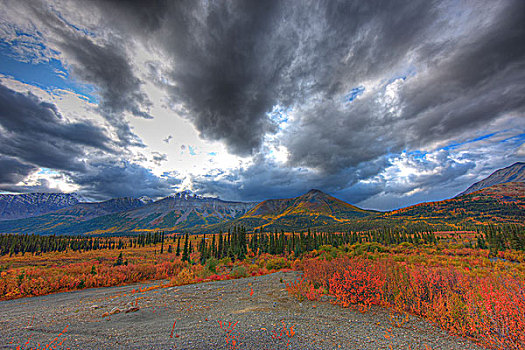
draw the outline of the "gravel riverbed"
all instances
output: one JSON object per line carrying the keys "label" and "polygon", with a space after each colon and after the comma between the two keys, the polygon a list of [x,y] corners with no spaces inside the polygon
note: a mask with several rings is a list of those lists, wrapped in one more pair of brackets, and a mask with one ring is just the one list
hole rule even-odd
{"label": "gravel riverbed", "polygon": [[270,275],[233,280],[213,282],[136,292],[141,288],[157,285],[163,281],[117,287],[94,289],[0,302],[0,349],[28,349],[49,344],[57,349],[287,349],[410,349],[462,349],[483,349],[469,340],[449,335],[425,320],[411,315],[405,323],[399,321],[398,326],[392,324],[389,309],[373,308],[365,313],[324,302],[299,301],[288,295],[284,284],[299,277],[298,272],[279,272]]}

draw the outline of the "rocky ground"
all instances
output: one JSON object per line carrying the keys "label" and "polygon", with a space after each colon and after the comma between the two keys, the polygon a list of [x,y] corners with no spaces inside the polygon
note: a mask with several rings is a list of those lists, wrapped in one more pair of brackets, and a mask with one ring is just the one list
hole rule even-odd
{"label": "rocky ground", "polygon": [[51,342],[48,348],[63,349],[290,349],[482,349],[468,340],[448,335],[428,322],[413,316],[395,318],[397,324],[391,319],[389,310],[375,308],[365,313],[339,307],[328,302],[299,301],[288,295],[284,283],[298,277],[298,272],[280,272],[271,275],[234,280],[213,282],[169,288],[160,288],[141,292],[136,290],[157,285],[161,282],[119,287],[94,289],[0,302],[0,349],[18,349],[43,348]]}

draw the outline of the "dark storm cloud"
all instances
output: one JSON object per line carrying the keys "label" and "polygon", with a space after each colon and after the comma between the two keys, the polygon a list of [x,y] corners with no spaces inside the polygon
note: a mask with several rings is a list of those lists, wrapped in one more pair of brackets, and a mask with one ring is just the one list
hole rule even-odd
{"label": "dark storm cloud", "polygon": [[[203,138],[224,142],[230,151],[239,155],[253,155],[253,165],[194,179],[194,186],[198,191],[236,199],[262,199],[266,197],[298,195],[315,186],[355,203],[388,197],[391,205],[396,206],[396,200],[408,201],[423,195],[436,197],[444,187],[450,193],[458,187],[452,180],[466,178],[484,162],[501,163],[488,155],[473,153],[470,159],[461,159],[437,149],[451,143],[461,143],[495,130],[490,130],[503,117],[513,116],[513,129],[525,127],[522,117],[525,108],[525,2],[516,0],[469,3],[419,0],[401,3],[397,1],[335,1],[277,1],[158,1],[154,2],[126,1],[77,2],[81,14],[87,12],[93,4],[97,5],[103,39],[81,34],[50,11],[39,11],[43,21],[54,31],[55,42],[80,78],[99,87],[102,100],[99,108],[118,130],[123,144],[138,143],[130,127],[120,116],[124,111],[146,118],[149,100],[141,91],[141,83],[128,60],[137,43],[161,54],[163,61],[148,63],[150,79],[164,88],[174,109],[193,123]],[[113,167],[105,163],[78,174],[76,179],[89,186],[83,179],[100,175],[100,183],[92,188],[98,194],[109,191],[116,174],[155,183],[142,169]],[[410,162],[415,174],[404,183],[387,178],[388,172],[400,161]],[[285,147],[289,155],[285,164],[275,162],[269,154],[269,148]],[[435,159],[426,158],[400,159],[415,150],[434,152]],[[291,112],[280,120],[268,114],[276,106]]]}
{"label": "dark storm cloud", "polygon": [[[247,29],[243,26],[255,9],[250,6],[229,6],[217,2],[212,7],[177,11],[178,15],[163,30],[174,35],[172,40],[159,40],[177,59],[170,76],[177,86],[171,90],[173,99],[188,109],[188,115],[204,137],[226,141],[232,151],[241,154],[257,152],[265,135],[277,131],[277,126],[266,116],[275,104],[293,108],[294,120],[283,132],[278,144],[286,146],[289,153],[287,168],[265,160],[256,160],[253,167],[238,169],[212,184],[213,177],[195,179],[196,188],[224,195],[232,192],[249,199],[258,198],[275,193],[296,195],[304,189],[321,185],[338,193],[358,185],[367,196],[359,195],[358,200],[387,193],[401,195],[415,189],[427,194],[472,170],[473,163],[444,163],[440,174],[411,178],[404,188],[399,184],[358,184],[359,179],[371,178],[384,171],[388,158],[407,150],[415,150],[474,138],[480,130],[507,113],[523,114],[525,110],[525,6],[521,1],[480,3],[478,8],[460,8],[458,4],[426,1],[417,1],[401,5],[397,2],[306,2],[297,7],[281,2],[258,12],[264,20]],[[344,96],[364,83],[364,94],[344,104]],[[313,175],[297,177],[299,167],[314,169]],[[285,177],[293,177],[292,183],[286,183]],[[437,163],[427,162],[427,166],[437,167]],[[379,85],[365,86],[371,81]],[[383,165],[370,168],[373,163]]]}
{"label": "dark storm cloud", "polygon": [[125,161],[115,162],[115,159],[101,159],[90,162],[85,172],[75,172],[68,174],[71,179],[83,189],[80,192],[94,199],[104,199],[129,196],[133,197],[148,196],[153,198],[167,195],[174,192],[176,187],[181,181],[173,177],[167,178],[156,176],[149,170],[139,165]]}
{"label": "dark storm cloud", "polygon": [[116,129],[119,137],[125,146],[130,145],[141,146],[142,142],[138,139],[122,116],[122,112],[129,112],[135,116],[146,118],[152,118],[148,113],[144,111],[144,107],[148,107],[150,103],[145,94],[140,91],[141,81],[134,74],[123,48],[109,44],[103,46],[95,44],[88,38],[82,37],[71,40],[65,40],[61,46],[62,50],[72,58],[72,65],[74,73],[84,81],[97,85],[101,99],[99,106],[102,113]]}
{"label": "dark storm cloud", "polygon": [[11,157],[7,157],[0,155],[0,186],[7,184],[15,184],[19,182],[25,178],[29,174],[37,169],[36,167],[28,164],[23,163],[16,159]]}
{"label": "dark storm cloud", "polygon": [[[39,167],[43,167],[61,171],[66,174],[71,182],[80,186],[80,192],[95,199],[106,199],[114,197],[147,195],[153,197],[167,195],[173,192],[174,186],[180,183],[178,179],[158,177],[146,169],[139,165],[119,160],[112,146],[113,141],[107,137],[104,130],[88,121],[67,122],[61,115],[55,105],[40,101],[35,95],[18,93],[0,84],[0,169],[0,190],[13,192],[58,191],[51,188],[45,179],[40,179],[36,185],[16,185]],[[167,157],[162,154],[154,154],[154,161],[161,162]]]}
{"label": "dark storm cloud", "polygon": [[457,135],[484,125],[505,113],[512,112],[523,114],[525,110],[525,4],[521,1],[507,2],[500,14],[488,28],[482,28],[463,45],[441,52],[441,56],[435,67],[427,74],[418,77],[401,92],[402,103],[407,107],[402,116],[410,123],[413,139],[409,141],[415,146]]}
{"label": "dark storm cloud", "polygon": [[[374,76],[396,65],[426,29],[425,25],[434,13],[432,2],[424,1],[405,7],[392,3],[358,5],[348,2],[308,2],[297,6],[284,2],[242,2],[220,2],[194,8],[183,6],[172,10],[173,15],[160,32],[168,34],[158,40],[173,55],[175,64],[170,75],[176,86],[170,89],[173,100],[183,105],[187,115],[205,138],[224,141],[232,152],[243,155],[252,153],[258,150],[266,134],[276,131],[276,124],[266,116],[277,103],[289,106],[299,104],[315,95],[332,102],[333,95],[344,92],[351,84],[366,76]],[[359,35],[364,36],[362,40],[355,40]],[[321,114],[317,118],[329,117]]]}
{"label": "dark storm cloud", "polygon": [[69,122],[61,116],[55,105],[40,101],[35,95],[18,93],[0,84],[0,145],[1,143],[0,154],[17,158],[28,164],[36,166],[62,170],[72,170],[79,171],[85,168],[83,159],[86,154],[87,147],[111,153],[111,142],[104,130],[88,121]]}
{"label": "dark storm cloud", "polygon": [[[287,49],[293,42],[293,37],[280,39],[274,29],[281,19],[280,6],[273,1],[253,2],[245,2],[239,1],[231,6],[226,3],[210,2],[208,8],[188,6],[178,6],[172,10],[170,20],[166,25],[166,37],[158,39],[174,57],[174,65],[169,75],[176,85],[169,90],[174,102],[182,104],[185,116],[191,120],[204,138],[224,141],[232,153],[243,155],[250,154],[260,146],[264,135],[274,127],[265,114],[279,98],[279,81],[284,69],[293,59],[293,51]],[[269,45],[275,39],[277,46]]]}
{"label": "dark storm cloud", "polygon": [[[350,2],[346,1],[304,2],[299,6],[291,2],[268,1],[197,2],[193,1],[141,3],[137,2],[99,1],[105,25],[112,26],[135,38],[141,38],[148,47],[162,48],[174,63],[164,74],[174,83],[166,86],[174,103],[182,107],[181,112],[190,119],[204,138],[224,141],[232,152],[242,155],[257,153],[266,134],[277,131],[277,124],[266,116],[277,103],[300,110],[300,123],[284,142],[291,152],[290,164],[338,171],[408,147],[423,146],[433,141],[455,136],[508,110],[522,107],[523,72],[524,6],[521,0],[478,4],[479,10],[452,3],[429,1],[414,1],[404,4],[392,1]],[[126,57],[117,47],[108,46],[117,56],[112,59],[119,68],[112,72],[99,69],[110,58],[88,39],[74,42],[73,51],[88,74],[94,74],[97,78],[84,77],[91,82],[102,81],[102,86],[114,87],[110,82],[122,80],[125,84],[109,91],[127,91],[140,102],[139,83],[121,58]],[[391,79],[407,70],[407,63],[416,71],[416,77],[409,77],[398,93],[403,112],[396,116],[375,101],[373,96],[353,101],[351,108],[341,108],[341,97],[367,81]],[[497,92],[510,85],[517,88],[502,100]],[[486,13],[496,14],[488,23],[474,27]],[[370,147],[360,140],[364,137],[379,143]],[[462,25],[471,25],[466,35],[460,35]],[[120,105],[118,97],[111,96],[106,99]],[[467,100],[476,99],[483,103],[467,104]]]}
{"label": "dark storm cloud", "polygon": [[[283,198],[299,196],[314,188],[320,189],[332,195],[337,195],[357,181],[359,169],[355,168],[342,170],[331,174],[325,174],[304,168],[294,168],[284,167],[258,154],[250,166],[224,171],[217,169],[208,175],[194,177],[192,183],[194,191],[204,195],[211,195],[230,200],[240,200],[261,201],[267,199]],[[355,204],[364,198],[345,195],[337,197]],[[366,163],[368,168],[374,169],[384,165],[384,159]]]}
{"label": "dark storm cloud", "polygon": [[96,0],[98,5],[104,13],[112,13],[117,12],[119,15],[112,19],[117,21],[131,31],[137,31],[152,32],[158,30],[168,14],[169,0],[149,0],[145,3],[144,0]]}
{"label": "dark storm cloud", "polygon": [[98,2],[108,25],[112,24],[143,39],[148,46],[159,44],[173,61],[172,70],[164,73],[175,83],[167,87],[175,104],[182,106],[181,112],[192,121],[204,138],[224,141],[232,152],[242,155],[252,154],[258,150],[266,134],[277,130],[276,125],[267,115],[276,104],[295,105],[317,94],[330,101],[334,94],[343,93],[362,79],[380,76],[386,70],[393,69],[420,40],[436,15],[435,4],[429,1],[412,2],[406,7],[394,2],[305,2],[298,6],[288,2],[267,1],[198,2],[188,1],[137,5],[137,2],[103,2]]}
{"label": "dark storm cloud", "polygon": [[[148,112],[151,103],[145,94],[141,91],[142,82],[135,74],[123,42],[117,38],[95,41],[94,37],[70,23],[45,3],[33,2],[26,4],[51,34],[47,38],[48,42],[63,55],[74,76],[84,83],[93,84],[100,99],[98,106],[100,112],[116,130],[122,146],[144,146],[141,141],[124,118],[123,113],[127,112],[135,116],[149,119],[153,117]],[[88,8],[83,8],[84,11],[89,12]]]}
{"label": "dark storm cloud", "polygon": [[140,92],[141,82],[134,74],[128,58],[123,48],[113,44],[102,45],[98,45],[88,38],[84,37],[65,37],[64,41],[60,46],[63,51],[72,58],[72,66],[74,71],[80,78],[86,82],[94,84],[100,89],[100,94],[102,99],[100,106],[103,112],[110,114],[128,111],[134,115],[146,118],[152,118],[149,114],[141,110],[144,106],[149,106],[150,103],[145,95]]}
{"label": "dark storm cloud", "polygon": [[[290,152],[290,164],[314,167],[328,172],[361,163],[391,153],[397,153],[405,149],[417,149],[438,141],[459,137],[469,137],[469,133],[508,112],[516,111],[523,114],[525,103],[525,34],[524,30],[525,14],[523,2],[506,2],[504,11],[486,28],[481,29],[456,45],[449,43],[435,43],[427,31],[421,31],[419,36],[408,37],[406,44],[399,44],[404,32],[413,33],[412,29],[402,25],[399,31],[397,27],[380,26],[369,34],[384,34],[393,41],[383,42],[377,47],[373,41],[368,41],[368,49],[378,54],[370,63],[362,63],[366,55],[354,62],[356,72],[382,71],[393,62],[384,56],[393,51],[394,60],[399,60],[411,48],[418,60],[412,63],[422,71],[399,81],[398,100],[388,102],[388,83],[376,93],[353,101],[345,108],[337,101],[326,99],[298,107],[299,122],[290,129],[284,142]],[[405,23],[402,9],[401,16],[391,16]],[[433,22],[427,17],[424,21],[430,29]],[[344,74],[347,68],[341,65]],[[412,39],[418,39],[408,46]]]}

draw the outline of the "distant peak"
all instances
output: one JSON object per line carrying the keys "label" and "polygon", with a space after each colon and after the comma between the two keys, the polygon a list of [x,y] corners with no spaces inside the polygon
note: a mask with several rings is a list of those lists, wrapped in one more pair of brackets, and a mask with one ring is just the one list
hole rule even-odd
{"label": "distant peak", "polygon": [[307,195],[316,196],[321,195],[325,195],[323,194],[325,193],[320,190],[316,189],[312,189],[310,190],[305,194]]}
{"label": "distant peak", "polygon": [[137,199],[143,203],[147,204],[150,203],[154,202],[154,200],[148,196],[142,196],[138,198]]}
{"label": "distant peak", "polygon": [[191,191],[185,190],[187,191],[184,191],[172,194],[165,198],[177,199],[186,200],[191,200],[195,199],[200,200],[205,199],[207,198],[193,193]]}

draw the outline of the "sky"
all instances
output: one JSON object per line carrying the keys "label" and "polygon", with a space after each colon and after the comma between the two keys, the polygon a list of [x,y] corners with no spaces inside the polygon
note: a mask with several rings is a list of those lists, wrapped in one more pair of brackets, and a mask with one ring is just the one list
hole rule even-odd
{"label": "sky", "polygon": [[0,193],[76,192],[93,201],[126,196],[160,198],[183,190],[227,200],[250,201],[299,196],[313,187],[365,209],[390,210],[421,202],[451,198],[498,169],[525,159],[525,4],[522,0],[486,1],[373,1],[204,1],[0,0]]}

